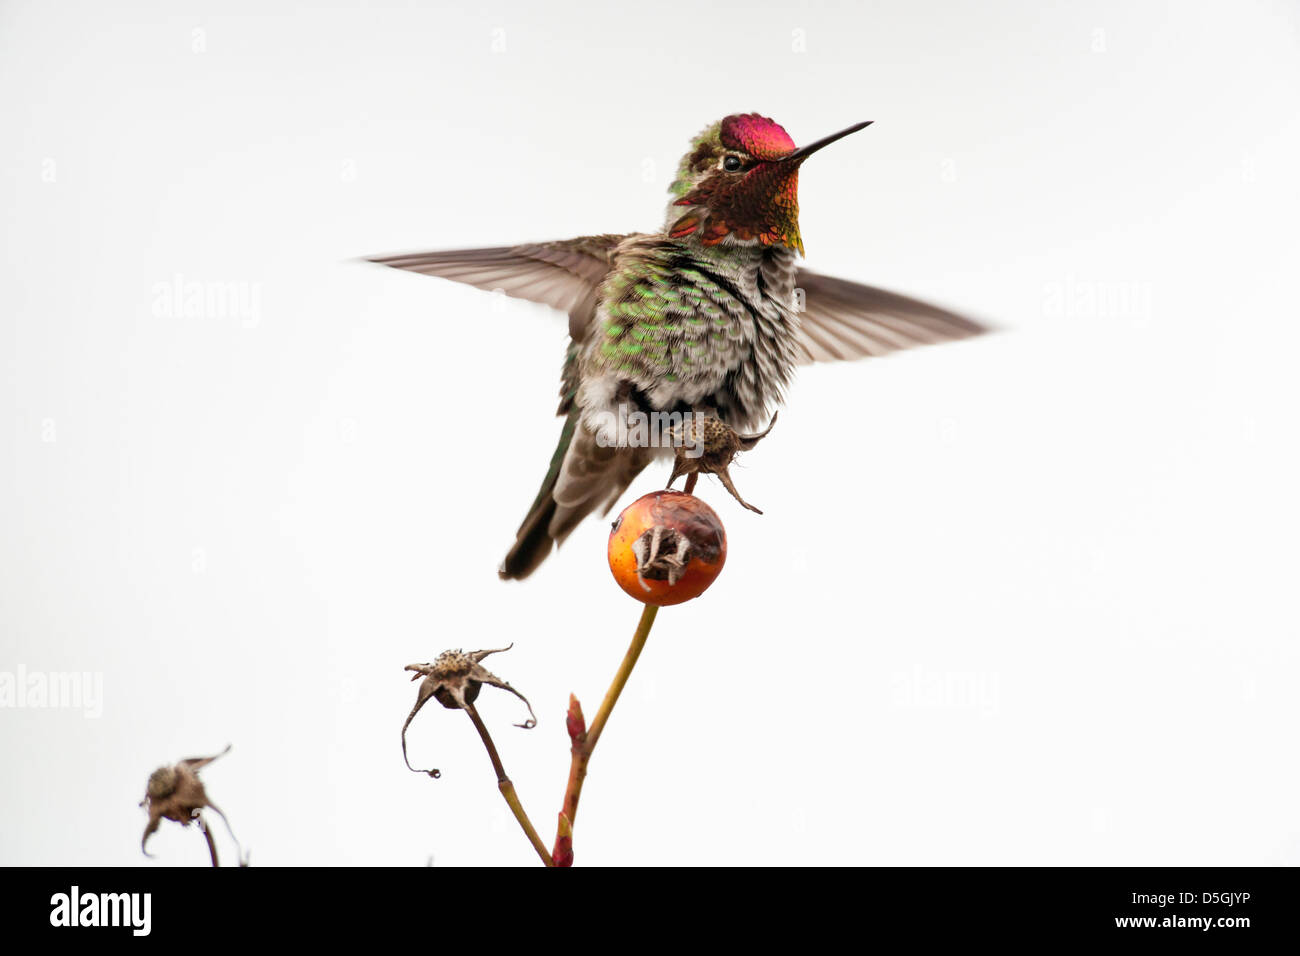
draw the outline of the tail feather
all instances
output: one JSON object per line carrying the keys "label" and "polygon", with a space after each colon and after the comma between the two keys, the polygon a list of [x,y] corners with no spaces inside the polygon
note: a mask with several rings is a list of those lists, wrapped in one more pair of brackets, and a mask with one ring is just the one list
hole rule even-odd
{"label": "tail feather", "polygon": [[555,501],[548,496],[528,514],[517,535],[516,542],[506,556],[498,572],[500,577],[507,580],[521,580],[527,577],[542,563],[552,550],[554,539],[549,532],[549,525],[555,513]]}
{"label": "tail feather", "polygon": [[502,563],[499,574],[503,579],[523,579],[530,575],[587,515],[599,508],[607,512],[651,459],[648,449],[602,446],[593,434],[581,424],[578,410],[573,408],[569,413],[541,488],[518,531],[515,543]]}

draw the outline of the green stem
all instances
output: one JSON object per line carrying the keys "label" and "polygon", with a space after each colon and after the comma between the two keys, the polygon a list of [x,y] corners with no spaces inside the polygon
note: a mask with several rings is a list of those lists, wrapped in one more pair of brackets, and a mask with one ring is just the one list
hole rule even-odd
{"label": "green stem", "polygon": [[472,703],[466,703],[465,708],[480,736],[487,750],[497,776],[499,790],[545,866],[551,867],[556,865],[526,813],[511,781],[506,773],[491,736]]}
{"label": "green stem", "polygon": [[589,759],[618,699],[622,692],[645,645],[659,608],[657,605],[646,604],[644,608],[632,641],[596,716],[588,728],[584,749],[585,755]]}
{"label": "green stem", "polygon": [[589,728],[575,736],[571,750],[571,766],[556,838],[556,854],[566,856],[571,862],[571,829],[575,820],[582,788],[591,756],[616,703],[620,696],[645,645],[659,608],[655,605],[646,604],[631,643],[595,718]]}
{"label": "green stem", "polygon": [[199,816],[198,821],[199,827],[203,834],[207,843],[211,858],[211,865],[216,868],[219,868],[218,852],[213,838],[205,821]]}

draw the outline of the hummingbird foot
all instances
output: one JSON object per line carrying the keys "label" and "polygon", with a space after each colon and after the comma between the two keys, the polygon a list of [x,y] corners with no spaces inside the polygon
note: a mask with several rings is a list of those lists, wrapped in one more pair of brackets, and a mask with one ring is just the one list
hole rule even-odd
{"label": "hummingbird foot", "polygon": [[771,430],[777,419],[775,415],[764,431],[751,435],[741,435],[716,417],[696,418],[682,427],[674,434],[676,453],[673,469],[667,487],[671,488],[678,476],[704,473],[716,475],[730,494],[745,508],[759,514],[764,512],[742,499],[729,474],[729,467],[739,452],[752,450]]}

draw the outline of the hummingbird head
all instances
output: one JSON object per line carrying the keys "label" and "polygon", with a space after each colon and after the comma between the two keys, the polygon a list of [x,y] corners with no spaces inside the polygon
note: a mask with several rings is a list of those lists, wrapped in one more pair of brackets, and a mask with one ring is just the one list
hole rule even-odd
{"label": "hummingbird head", "polygon": [[689,152],[683,157],[669,192],[673,198],[668,208],[667,232],[676,239],[694,235],[704,246],[716,245],[726,240],[767,245],[782,245],[803,253],[803,244],[799,233],[797,189],[799,167],[808,156],[825,146],[870,124],[863,122],[799,149],[783,128],[770,119],[753,113],[731,115],[707,128],[696,137]]}

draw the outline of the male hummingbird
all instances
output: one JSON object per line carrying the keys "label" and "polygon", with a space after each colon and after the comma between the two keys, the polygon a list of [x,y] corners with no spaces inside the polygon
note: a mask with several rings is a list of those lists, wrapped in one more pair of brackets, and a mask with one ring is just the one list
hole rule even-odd
{"label": "male hummingbird", "polygon": [[634,414],[685,413],[716,418],[735,430],[753,430],[780,401],[797,365],[822,360],[847,360],[979,334],[983,326],[943,309],[881,289],[811,272],[796,263],[803,250],[798,221],[797,180],[801,163],[818,150],[870,124],[864,121],[799,149],[780,124],[757,114],[736,114],[712,124],[696,136],[677,168],[663,230],[655,233],[610,234],[505,247],[431,252],[372,259],[393,267],[451,279],[541,303],[568,313],[570,341],[564,360],[558,414],[566,418],[545,479],[500,569],[501,578],[525,579],[592,510],[607,512],[660,449],[627,442],[628,431],[613,426]]}

